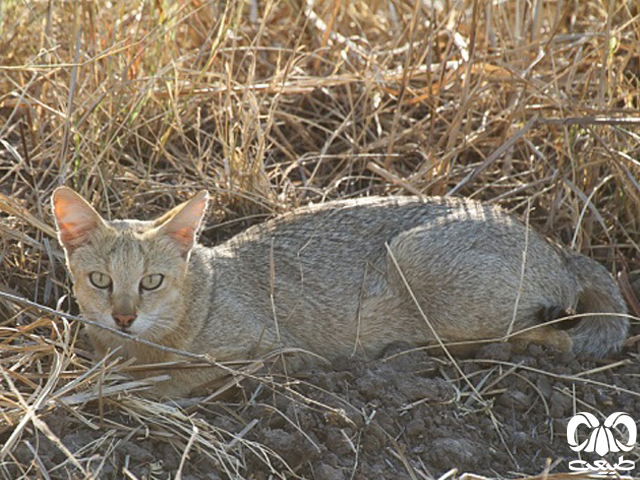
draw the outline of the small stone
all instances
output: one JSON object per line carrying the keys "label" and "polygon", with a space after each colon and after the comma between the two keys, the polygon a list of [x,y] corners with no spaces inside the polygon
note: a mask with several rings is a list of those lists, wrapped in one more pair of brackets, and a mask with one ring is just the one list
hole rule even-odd
{"label": "small stone", "polygon": [[572,400],[569,396],[565,395],[558,391],[554,391],[551,395],[549,403],[550,403],[550,413],[552,417],[557,418],[562,418],[566,416],[571,412],[572,408]]}
{"label": "small stone", "polygon": [[322,464],[314,469],[315,476],[314,476],[316,480],[344,480],[345,476],[343,472],[339,469],[331,466],[327,464]]}
{"label": "small stone", "polygon": [[406,426],[406,435],[410,438],[420,438],[424,434],[425,430],[425,421],[421,418],[415,418],[409,422]]}
{"label": "small stone", "polygon": [[531,406],[531,399],[528,395],[521,391],[517,390],[508,390],[497,398],[497,404],[508,408],[512,408],[517,411],[523,411],[529,409]]}

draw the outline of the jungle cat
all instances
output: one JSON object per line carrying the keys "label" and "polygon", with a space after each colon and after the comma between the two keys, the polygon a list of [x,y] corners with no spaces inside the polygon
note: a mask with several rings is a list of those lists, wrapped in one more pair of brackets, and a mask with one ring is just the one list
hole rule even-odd
{"label": "jungle cat", "polygon": [[[69,188],[59,187],[51,197],[58,231],[83,317],[159,344],[212,357],[221,361],[259,357],[279,348],[303,349],[329,360],[350,355],[375,357],[395,341],[417,346],[443,342],[507,338],[539,343],[589,356],[605,356],[618,350],[628,333],[627,308],[615,281],[604,267],[587,257],[553,244],[498,207],[460,198],[379,197],[334,201],[298,209],[251,228],[212,249],[195,243],[209,202],[205,190],[153,221],[104,220],[86,200]],[[144,364],[183,360],[173,354],[140,344],[91,325],[86,329],[99,355],[120,346],[120,355]],[[155,386],[156,395],[183,396],[223,375],[217,367],[170,371],[171,379]],[[547,322],[572,312],[591,313],[564,330]]]}

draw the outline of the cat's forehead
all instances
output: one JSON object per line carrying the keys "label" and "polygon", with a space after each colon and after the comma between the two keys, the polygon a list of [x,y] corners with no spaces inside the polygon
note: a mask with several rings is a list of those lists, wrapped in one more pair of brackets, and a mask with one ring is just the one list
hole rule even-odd
{"label": "cat's forehead", "polygon": [[169,266],[180,265],[184,262],[179,251],[172,242],[153,231],[154,226],[152,222],[147,222],[127,220],[108,222],[110,229],[103,231],[102,235],[94,237],[91,241],[74,251],[71,257],[70,265],[72,269],[87,271],[103,271],[115,278],[124,279],[135,279],[148,270],[160,271]]}
{"label": "cat's forehead", "polygon": [[120,233],[125,233],[129,232],[134,233],[142,233],[146,232],[154,227],[154,222],[150,221],[146,221],[129,219],[123,219],[121,220],[115,220],[107,222],[113,229]]}
{"label": "cat's forehead", "polygon": [[175,248],[168,239],[162,235],[158,235],[157,227],[153,221],[145,221],[125,219],[126,220],[116,220],[107,222],[111,228],[101,240],[94,241],[92,244],[109,257],[117,256],[130,257],[156,255],[159,253],[165,253],[165,249],[174,250]]}

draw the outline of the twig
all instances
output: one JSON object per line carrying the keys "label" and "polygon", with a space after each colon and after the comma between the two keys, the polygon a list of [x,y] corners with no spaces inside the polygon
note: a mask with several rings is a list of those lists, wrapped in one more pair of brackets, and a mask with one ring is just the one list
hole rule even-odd
{"label": "twig", "polygon": [[4,298],[18,304],[25,305],[55,316],[69,320],[76,321],[99,328],[131,341],[160,350],[180,356],[197,360],[231,371],[228,367],[218,362],[205,354],[197,354],[161,345],[126,333],[114,328],[103,325],[85,318],[67,314],[18,296],[0,290],[0,298]]}

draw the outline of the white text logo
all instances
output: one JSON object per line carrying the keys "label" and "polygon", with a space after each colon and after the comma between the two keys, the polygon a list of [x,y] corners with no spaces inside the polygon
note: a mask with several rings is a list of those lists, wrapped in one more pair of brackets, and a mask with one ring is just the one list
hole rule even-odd
{"label": "white text logo", "polygon": [[[572,451],[595,453],[601,457],[609,453],[629,452],[634,448],[637,437],[637,429],[635,421],[627,414],[623,412],[615,412],[608,416],[602,425],[593,414],[587,412],[578,412],[569,422],[567,426],[567,439]],[[591,464],[583,460],[576,460],[569,463],[569,470],[585,472],[595,472],[606,475],[614,475],[623,471],[629,471],[635,469],[635,461],[625,460],[621,454],[616,462],[612,464],[603,458],[595,461]],[[616,433],[614,429],[619,426],[623,426],[627,428],[628,437],[626,443],[615,437]],[[591,431],[585,441],[580,442],[578,438],[578,428],[584,424]]]}

